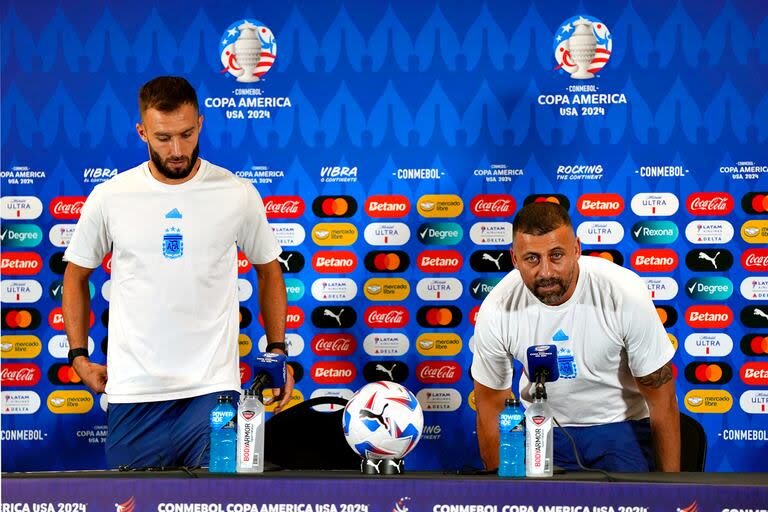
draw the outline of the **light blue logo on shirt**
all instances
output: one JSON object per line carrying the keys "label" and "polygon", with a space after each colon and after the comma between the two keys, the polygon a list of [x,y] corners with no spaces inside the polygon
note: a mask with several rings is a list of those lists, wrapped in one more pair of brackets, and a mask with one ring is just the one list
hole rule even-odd
{"label": "light blue logo on shirt", "polygon": [[[558,346],[558,369],[560,374],[560,378],[567,379],[574,379],[578,374],[572,349],[569,342],[566,346]],[[558,329],[556,333],[552,337],[552,341],[560,343],[565,343],[569,341],[569,337],[562,329]]]}
{"label": "light blue logo on shirt", "polygon": [[[183,256],[183,251],[184,247],[182,230],[178,227],[172,226],[165,229],[163,237],[162,251],[164,256],[168,259],[177,259]],[[181,213],[175,208],[165,215],[165,219],[170,219],[179,220],[183,218]]]}
{"label": "light blue logo on shirt", "polygon": [[561,328],[552,336],[552,341],[559,342],[569,341],[569,338],[564,332]]}

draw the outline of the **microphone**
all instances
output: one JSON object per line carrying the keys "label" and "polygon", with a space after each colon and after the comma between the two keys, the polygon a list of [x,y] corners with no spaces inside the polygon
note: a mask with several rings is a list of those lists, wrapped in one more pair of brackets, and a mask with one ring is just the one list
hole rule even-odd
{"label": "microphone", "polygon": [[559,374],[557,352],[557,347],[554,345],[537,345],[528,348],[527,352],[528,370],[528,374],[532,381],[536,386],[536,398],[542,398],[546,399],[546,391],[544,387],[545,382],[552,382],[559,379]]}
{"label": "microphone", "polygon": [[254,369],[255,377],[250,389],[259,395],[261,400],[263,389],[268,387],[277,388],[285,386],[286,376],[286,355],[267,352],[256,356],[254,363]]}

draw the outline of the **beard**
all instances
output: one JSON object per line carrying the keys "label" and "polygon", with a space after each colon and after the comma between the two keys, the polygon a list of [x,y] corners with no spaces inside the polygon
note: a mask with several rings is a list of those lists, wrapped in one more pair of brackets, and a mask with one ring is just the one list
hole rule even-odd
{"label": "beard", "polygon": [[[564,297],[573,280],[574,270],[572,270],[570,274],[566,279],[554,278],[539,279],[534,282],[532,290],[533,294],[542,302],[547,305],[558,305],[564,303]],[[556,287],[545,292],[539,290],[541,288],[550,287]]]}
{"label": "beard", "polygon": [[[185,156],[178,158],[171,157],[163,161],[159,154],[149,144],[149,149],[151,160],[159,173],[168,179],[175,180],[181,180],[187,178],[194,167],[199,155],[199,142],[195,147],[190,157]],[[169,164],[181,163],[186,162],[184,166],[177,168],[170,167]]]}

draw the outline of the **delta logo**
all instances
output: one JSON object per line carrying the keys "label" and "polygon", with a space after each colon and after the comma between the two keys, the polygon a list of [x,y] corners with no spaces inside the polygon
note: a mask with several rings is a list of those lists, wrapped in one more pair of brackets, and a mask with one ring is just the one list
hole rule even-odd
{"label": "delta logo", "polygon": [[424,301],[454,301],[459,299],[463,292],[463,285],[457,278],[424,278],[418,281],[416,288],[417,296]]}
{"label": "delta logo", "polygon": [[42,259],[39,254],[28,252],[4,252],[0,258],[0,274],[5,275],[36,275],[41,271],[43,264]]}
{"label": "delta logo", "polygon": [[656,311],[658,315],[660,320],[665,328],[669,328],[674,326],[677,322],[678,318],[678,314],[676,310],[671,306],[667,305],[663,305],[659,306],[656,306]]}
{"label": "delta logo", "polygon": [[41,402],[39,395],[33,391],[3,391],[0,399],[2,406],[0,410],[3,415],[14,414],[35,414],[39,409]]}
{"label": "delta logo", "polygon": [[315,199],[312,204],[313,213],[318,217],[323,218],[347,218],[353,216],[357,211],[358,206],[356,200],[351,196],[343,195],[341,196],[320,196]]}
{"label": "delta logo", "polygon": [[685,233],[688,241],[694,244],[725,244],[731,241],[734,235],[734,228],[730,222],[723,220],[715,220],[711,221],[692,221],[686,226]]}
{"label": "delta logo", "polygon": [[[462,397],[458,390],[451,388],[427,388],[419,390],[416,394],[416,398],[424,411],[433,412],[452,412],[458,410],[462,403]],[[438,424],[434,425],[425,425],[423,431],[422,440],[432,440],[436,441],[442,439],[442,427]]]}
{"label": "delta logo", "polygon": [[421,383],[428,384],[452,384],[460,380],[462,373],[462,368],[458,363],[451,361],[424,361],[417,366],[416,371],[417,378]]}
{"label": "delta logo", "polygon": [[0,284],[3,288],[0,292],[0,296],[3,303],[35,303],[42,297],[43,291],[41,284],[34,280],[15,280],[3,280]]}
{"label": "delta logo", "polygon": [[417,238],[422,244],[429,245],[457,245],[463,238],[463,229],[459,224],[451,222],[445,223],[425,223],[420,226],[417,231]]}
{"label": "delta logo", "polygon": [[367,254],[364,260],[364,265],[369,272],[382,273],[399,273],[407,270],[410,264],[410,257],[406,252],[397,250],[395,251],[373,251]]}
{"label": "delta logo", "polygon": [[306,237],[306,232],[303,226],[297,223],[270,223],[271,228],[279,245],[283,247],[290,246],[297,246],[302,244]]}
{"label": "delta logo", "polygon": [[84,414],[88,412],[93,408],[94,402],[94,398],[88,391],[82,390],[56,390],[47,397],[46,403],[49,410],[55,414]]}
{"label": "delta logo", "polygon": [[80,377],[70,365],[61,363],[55,363],[48,369],[48,378],[51,383],[57,385],[79,385],[83,383]]}
{"label": "delta logo", "polygon": [[353,308],[346,306],[322,306],[314,309],[311,315],[312,322],[315,327],[335,329],[340,328],[350,328],[357,322],[357,313]]}
{"label": "delta logo", "polygon": [[692,356],[697,357],[724,357],[730,354],[733,349],[733,340],[727,333],[694,333],[687,336],[684,345],[686,352]]}
{"label": "delta logo", "polygon": [[671,300],[675,298],[679,290],[677,281],[671,278],[665,277],[644,277],[643,279],[650,294],[650,298],[653,300]]}
{"label": "delta logo", "polygon": [[351,362],[345,361],[335,361],[333,362],[319,362],[314,364],[311,368],[311,377],[313,381],[319,384],[349,384],[355,379],[357,372],[355,367]]}
{"label": "delta logo", "polygon": [[624,258],[622,254],[618,251],[614,249],[606,249],[600,250],[588,249],[584,249],[581,254],[585,256],[597,257],[605,259],[614,263],[620,266],[624,265]]}
{"label": "delta logo", "polygon": [[4,220],[33,220],[38,218],[42,214],[43,206],[39,198],[32,196],[4,196],[0,201],[0,217]]}
{"label": "delta logo", "polygon": [[0,338],[0,356],[4,359],[31,359],[36,357],[42,352],[42,343],[38,337],[30,335],[5,335]]}
{"label": "delta logo", "polygon": [[733,398],[726,390],[716,390],[694,389],[686,394],[683,401],[687,409],[693,413],[726,413],[733,407]]}
{"label": "delta logo", "polygon": [[405,279],[399,278],[371,278],[364,283],[364,294],[369,300],[376,301],[399,301],[404,300],[410,295],[410,285]]}
{"label": "delta logo", "polygon": [[373,329],[380,328],[401,328],[406,326],[410,320],[408,311],[405,307],[399,306],[371,306],[365,312],[365,322],[368,327]]}
{"label": "delta logo", "polygon": [[372,333],[365,337],[363,346],[366,354],[373,356],[401,356],[408,352],[410,345],[410,341],[406,335],[402,333]]}
{"label": "delta logo", "polygon": [[669,249],[641,249],[634,252],[631,257],[631,265],[634,270],[638,272],[658,272],[666,273],[671,272],[677,268],[679,262],[677,253],[673,250]]}
{"label": "delta logo", "polygon": [[470,239],[477,245],[502,245],[507,246],[512,243],[513,233],[513,227],[511,223],[507,222],[479,222],[472,225],[470,229]]}
{"label": "delta logo", "polygon": [[679,199],[673,193],[640,193],[633,196],[630,203],[631,209],[636,216],[670,216],[675,214],[679,208]]}
{"label": "delta logo", "polygon": [[364,238],[369,245],[376,246],[400,246],[404,245],[410,240],[411,234],[410,229],[406,224],[397,222],[394,223],[382,222],[380,223],[372,223],[367,225],[364,231]]}
{"label": "delta logo", "polygon": [[319,356],[335,356],[342,357],[351,356],[355,351],[357,347],[357,343],[356,339],[353,335],[346,333],[338,334],[321,334],[317,335],[312,339],[311,346],[313,353]]}
{"label": "delta logo", "polygon": [[452,218],[457,217],[463,212],[464,206],[462,199],[459,196],[450,194],[430,194],[420,197],[417,201],[417,210],[420,215],[427,218]]}
{"label": "delta logo", "polygon": [[699,192],[690,195],[686,201],[686,207],[689,213],[696,216],[721,216],[728,215],[735,208],[735,202],[733,197],[729,194],[725,192]]}
{"label": "delta logo", "polygon": [[427,250],[420,253],[417,258],[417,266],[420,271],[427,273],[454,273],[459,271],[463,264],[463,257],[457,250]]}
{"label": "delta logo", "polygon": [[603,222],[584,222],[579,225],[576,230],[577,235],[583,244],[592,245],[611,245],[618,244],[624,237],[624,229],[622,225],[615,221],[605,221]]}
{"label": "delta logo", "polygon": [[357,257],[352,251],[319,251],[312,257],[312,266],[315,271],[319,273],[333,274],[350,273],[356,269],[358,262]]}
{"label": "delta logo", "polygon": [[744,269],[750,272],[764,273],[768,271],[768,249],[762,248],[752,248],[754,249],[749,249],[742,254],[741,262]]}
{"label": "delta logo", "polygon": [[733,255],[727,249],[721,248],[709,248],[705,249],[695,249],[688,252],[685,259],[687,267],[691,270],[701,272],[721,272],[729,270],[733,264],[734,260]]}
{"label": "delta logo", "polygon": [[718,362],[701,362],[688,364],[684,370],[684,374],[687,380],[693,384],[725,384],[731,380],[733,373],[729,365]]}
{"label": "delta logo", "polygon": [[375,195],[368,198],[364,204],[364,208],[367,215],[373,218],[398,218],[405,217],[410,211],[411,207],[409,199],[402,195]]}
{"label": "delta logo", "polygon": [[759,334],[748,334],[741,338],[740,347],[743,353],[748,356],[759,357],[768,357],[768,333],[763,333]]}
{"label": "delta logo", "polygon": [[1,314],[3,330],[35,330],[40,326],[41,320],[41,315],[36,309],[32,308],[9,309],[3,308]]}
{"label": "delta logo", "polygon": [[[246,273],[250,271],[253,267],[252,263],[248,259],[242,251],[238,251],[237,256],[237,264],[238,274],[241,275]],[[111,264],[111,256],[110,258],[110,266]]]}
{"label": "delta logo", "polygon": [[745,413],[752,414],[764,414],[768,412],[768,391],[762,390],[748,390],[743,393],[740,398],[740,406]]}
{"label": "delta logo", "polygon": [[565,196],[561,194],[531,194],[525,198],[523,203],[525,207],[526,206],[532,203],[549,202],[561,205],[565,210],[570,210],[570,203],[569,199]]}
{"label": "delta logo", "polygon": [[461,337],[454,333],[424,333],[419,336],[416,341],[416,347],[419,353],[425,356],[455,356],[461,351],[463,344]]}
{"label": "delta logo", "polygon": [[41,375],[41,370],[36,364],[28,363],[4,363],[0,371],[0,384],[3,388],[10,387],[21,387],[34,386],[40,381]]}
{"label": "delta logo", "polygon": [[768,300],[768,277],[750,276],[741,281],[740,289],[741,295],[748,300]]}
{"label": "delta logo", "polygon": [[733,323],[734,315],[731,309],[725,305],[695,305],[688,308],[685,313],[685,321],[688,326],[694,328],[724,328],[728,327]]}
{"label": "delta logo", "polygon": [[742,366],[740,370],[740,377],[745,384],[755,386],[764,386],[768,385],[768,362],[748,362]]}
{"label": "delta logo", "polygon": [[612,216],[616,216],[622,213],[625,207],[623,198],[619,194],[605,193],[597,193],[595,194],[585,194],[580,197],[577,203],[577,209],[582,216],[599,216],[603,217]]}
{"label": "delta logo", "polygon": [[750,220],[743,224],[741,230],[741,236],[744,241],[751,244],[763,244],[768,243],[768,220]]}
{"label": "delta logo", "polygon": [[267,219],[294,219],[299,218],[304,214],[305,208],[305,202],[300,196],[267,196],[263,201]]}
{"label": "delta logo", "polygon": [[740,315],[740,319],[743,324],[748,327],[761,329],[768,328],[768,305],[762,305],[758,306],[748,306],[742,309]]}
{"label": "delta logo", "polygon": [[768,192],[751,192],[742,197],[741,204],[743,211],[749,214],[756,215],[763,215],[768,214]]}
{"label": "delta logo", "polygon": [[632,237],[638,244],[652,244],[656,245],[660,244],[667,245],[671,244],[679,237],[679,233],[676,223],[669,221],[641,221],[634,224],[631,229]]}
{"label": "delta logo", "polygon": [[319,223],[313,227],[311,232],[313,241],[318,245],[323,246],[348,246],[353,244],[358,238],[358,232],[356,227],[350,223]]}
{"label": "delta logo", "polygon": [[516,204],[514,199],[511,195],[503,194],[488,194],[475,196],[470,203],[470,210],[476,217],[510,217],[516,209]]}
{"label": "delta logo", "polygon": [[[49,313],[48,320],[50,327],[56,330],[60,331],[64,331],[64,321],[62,309],[61,307],[57,307]],[[93,311],[89,311],[89,327],[93,327],[95,320],[95,316]]]}
{"label": "delta logo", "polygon": [[458,326],[461,322],[462,318],[462,312],[455,306],[444,306],[440,307],[428,306],[422,306],[417,312],[417,322],[423,327],[427,327],[450,328]]}
{"label": "delta logo", "polygon": [[43,238],[42,230],[37,226],[33,224],[8,224],[6,223],[0,232],[0,245],[13,248],[30,248],[38,246],[42,242]]}
{"label": "delta logo", "polygon": [[728,278],[722,277],[696,277],[688,280],[685,286],[686,294],[691,298],[695,300],[713,300],[720,301],[728,299],[732,295],[734,287],[732,283]]}
{"label": "delta logo", "polygon": [[60,196],[53,199],[49,204],[49,210],[51,214],[55,219],[64,220],[76,220],[80,218],[81,210],[86,200],[86,196]]}

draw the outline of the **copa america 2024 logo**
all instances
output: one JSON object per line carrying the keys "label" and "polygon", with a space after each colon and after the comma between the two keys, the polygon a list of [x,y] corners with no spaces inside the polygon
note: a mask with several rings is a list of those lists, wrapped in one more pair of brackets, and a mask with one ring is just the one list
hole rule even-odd
{"label": "copa america 2024 logo", "polygon": [[590,79],[603,68],[610,58],[612,49],[612,38],[608,27],[601,21],[593,16],[583,15],[577,15],[562,23],[556,33],[553,43],[553,50],[558,64],[554,69],[562,73],[567,71],[573,79]]}
{"label": "copa america 2024 logo", "polygon": [[219,48],[221,62],[224,67],[220,72],[230,74],[239,82],[247,83],[260,81],[263,75],[269,71],[275,61],[277,53],[277,45],[273,32],[265,25],[256,19],[241,19],[231,24],[224,33],[220,41]]}

